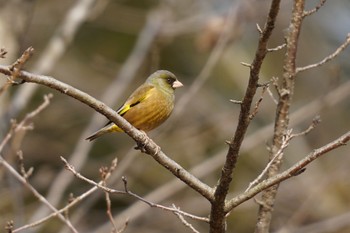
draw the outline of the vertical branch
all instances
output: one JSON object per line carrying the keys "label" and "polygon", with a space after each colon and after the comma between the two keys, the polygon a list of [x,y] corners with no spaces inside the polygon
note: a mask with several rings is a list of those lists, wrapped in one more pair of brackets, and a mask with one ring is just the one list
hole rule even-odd
{"label": "vertical branch", "polygon": [[[296,0],[294,3],[291,21],[286,39],[287,46],[284,63],[284,70],[282,84],[280,91],[279,101],[277,107],[275,121],[273,143],[269,158],[271,160],[281,148],[283,143],[283,137],[287,134],[289,123],[289,111],[294,91],[294,87],[296,74],[296,57],[298,41],[299,36],[303,19],[304,5],[305,4],[304,0]],[[269,232],[269,230],[274,203],[278,188],[278,184],[264,191],[262,195],[262,201],[259,208],[258,219],[255,231],[256,233],[265,232]],[[276,175],[280,169],[282,162],[283,153],[271,164],[266,176],[271,177]]]}
{"label": "vertical branch", "polygon": [[264,29],[260,31],[260,37],[254,60],[250,67],[250,76],[248,86],[245,95],[241,104],[241,109],[238,124],[233,138],[229,143],[229,149],[226,156],[226,160],[223,169],[222,167],[221,177],[215,190],[214,199],[212,203],[210,218],[210,233],[216,233],[225,232],[225,215],[227,214],[225,211],[226,198],[232,178],[232,174],[235,167],[242,142],[250,122],[250,111],[254,95],[255,95],[258,85],[260,68],[268,50],[267,47],[267,43],[272,33],[279,10],[280,0],[273,0],[271,4],[270,9]]}

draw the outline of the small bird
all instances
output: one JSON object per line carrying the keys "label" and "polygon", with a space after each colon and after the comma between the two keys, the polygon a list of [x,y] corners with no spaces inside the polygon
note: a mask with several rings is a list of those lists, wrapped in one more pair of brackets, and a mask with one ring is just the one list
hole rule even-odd
{"label": "small bird", "polygon": [[[158,70],[148,77],[144,84],[137,88],[126,101],[118,110],[117,112],[131,124],[138,129],[147,132],[161,125],[170,115],[174,107],[175,96],[174,91],[175,89],[184,86],[181,82],[177,80],[176,76],[171,72],[164,70]],[[85,139],[91,141],[107,133],[116,132],[123,132],[123,130],[116,125],[110,120],[105,126],[90,136]]]}

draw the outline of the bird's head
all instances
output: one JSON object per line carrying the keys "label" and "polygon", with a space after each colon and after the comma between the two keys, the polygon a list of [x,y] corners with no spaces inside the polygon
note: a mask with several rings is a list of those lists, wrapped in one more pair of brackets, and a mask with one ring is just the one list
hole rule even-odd
{"label": "bird's head", "polygon": [[151,84],[161,88],[164,90],[168,91],[172,91],[176,89],[177,88],[181,87],[184,85],[179,81],[177,80],[176,76],[172,73],[168,71],[164,70],[159,70],[155,72],[147,79],[147,82],[151,83]]}

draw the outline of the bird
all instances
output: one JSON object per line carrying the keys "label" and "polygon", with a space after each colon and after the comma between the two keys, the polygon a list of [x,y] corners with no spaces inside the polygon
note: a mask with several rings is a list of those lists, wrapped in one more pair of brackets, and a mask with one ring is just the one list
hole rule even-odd
{"label": "bird", "polygon": [[[169,117],[173,110],[175,99],[174,90],[184,85],[178,80],[174,74],[166,70],[158,70],[149,76],[143,84],[137,88],[117,111],[117,113],[138,129],[144,132],[151,131],[163,123]],[[115,132],[122,132],[124,131],[110,120],[106,125],[85,139],[91,141],[105,134]]]}

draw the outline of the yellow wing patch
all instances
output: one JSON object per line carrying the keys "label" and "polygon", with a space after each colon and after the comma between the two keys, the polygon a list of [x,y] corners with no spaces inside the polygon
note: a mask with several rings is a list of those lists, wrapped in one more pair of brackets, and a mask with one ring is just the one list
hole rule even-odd
{"label": "yellow wing patch", "polygon": [[127,100],[123,106],[118,110],[118,114],[122,116],[133,107],[141,103],[150,96],[151,96],[152,90],[155,88],[152,86],[142,86],[136,90]]}

